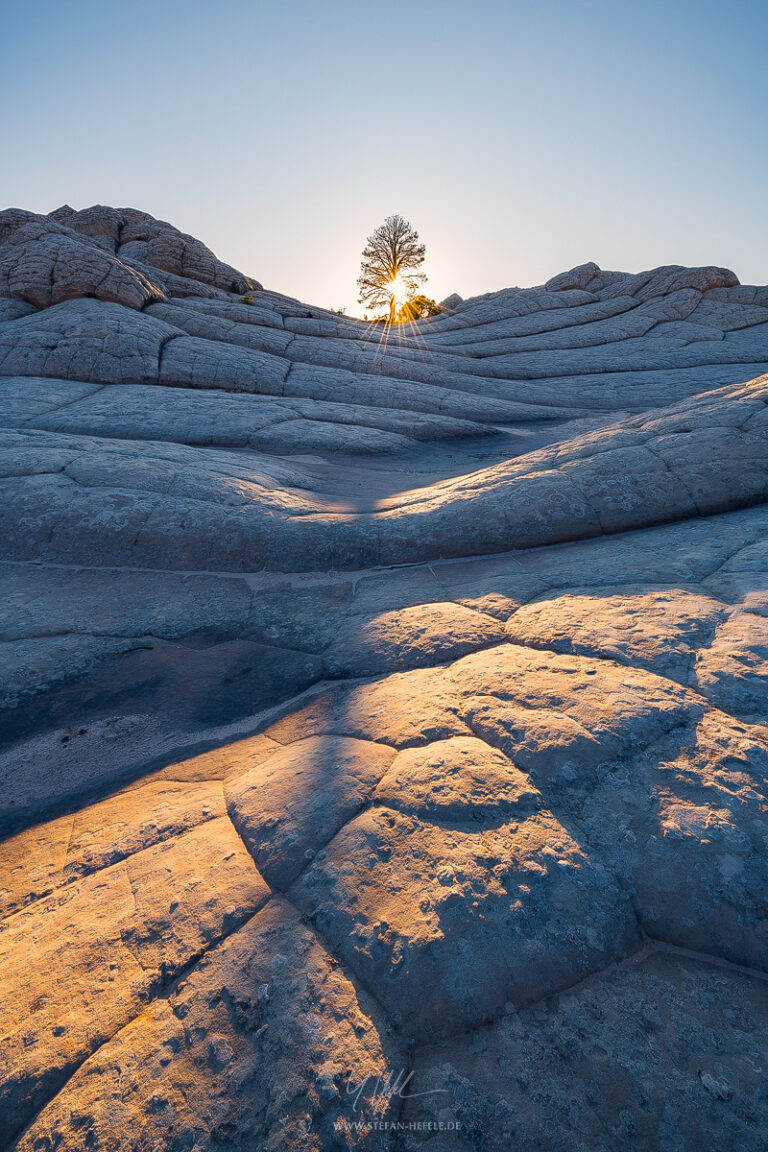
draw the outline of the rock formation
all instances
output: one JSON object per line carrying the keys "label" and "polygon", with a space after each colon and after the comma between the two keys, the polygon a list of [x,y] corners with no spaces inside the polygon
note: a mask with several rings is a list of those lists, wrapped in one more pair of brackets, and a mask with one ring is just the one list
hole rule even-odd
{"label": "rock formation", "polygon": [[2,596],[0,924],[0,1147],[22,1152],[64,1150],[387,1149],[393,1152],[659,1148],[674,1152],[765,1148],[768,1138],[764,1072],[768,1047],[768,287],[743,287],[728,269],[667,267],[632,275],[581,265],[539,287],[448,299],[443,314],[390,332],[278,295],[219,261],[200,241],[133,209],[0,213],[0,332]]}

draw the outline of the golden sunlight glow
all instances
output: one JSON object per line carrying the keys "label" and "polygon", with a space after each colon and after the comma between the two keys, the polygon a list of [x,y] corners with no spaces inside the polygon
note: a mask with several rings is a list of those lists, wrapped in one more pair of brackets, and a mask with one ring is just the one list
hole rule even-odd
{"label": "golden sunlight glow", "polygon": [[401,306],[408,300],[408,287],[399,275],[386,284],[386,289],[394,298],[396,305]]}

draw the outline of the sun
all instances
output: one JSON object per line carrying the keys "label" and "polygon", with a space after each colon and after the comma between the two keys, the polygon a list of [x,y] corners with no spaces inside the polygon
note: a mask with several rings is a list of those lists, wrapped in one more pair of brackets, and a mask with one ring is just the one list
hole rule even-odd
{"label": "sun", "polygon": [[386,290],[394,299],[396,305],[401,306],[407,301],[409,293],[408,287],[402,278],[398,275],[385,285]]}

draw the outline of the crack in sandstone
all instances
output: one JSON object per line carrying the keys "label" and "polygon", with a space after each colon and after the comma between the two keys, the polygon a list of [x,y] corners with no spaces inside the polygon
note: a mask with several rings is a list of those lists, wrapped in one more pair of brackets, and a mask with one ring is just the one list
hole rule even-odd
{"label": "crack in sandstone", "polygon": [[[150,1004],[159,1000],[168,1000],[206,955],[214,951],[230,937],[234,935],[263,910],[272,897],[268,897],[264,904],[241,923],[205,948],[201,949],[175,974],[150,989],[146,999],[138,1003],[133,1014],[124,1018],[116,1028],[74,1065],[52,1093],[37,1110],[31,1120],[20,1129],[11,1135],[12,1142],[18,1142],[34,1128],[45,1109],[64,1092],[75,1075],[86,1063],[143,1014]],[[143,965],[134,957],[137,964],[143,969]],[[127,952],[131,950],[124,944]]]}

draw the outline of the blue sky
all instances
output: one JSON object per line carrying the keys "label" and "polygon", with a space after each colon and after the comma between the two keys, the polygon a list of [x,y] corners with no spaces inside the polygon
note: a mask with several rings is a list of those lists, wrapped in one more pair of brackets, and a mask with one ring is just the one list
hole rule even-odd
{"label": "blue sky", "polygon": [[539,283],[566,267],[592,258],[605,268],[636,270],[664,263],[725,263],[746,283],[768,283],[768,95],[764,56],[768,35],[767,1],[527,0],[361,4],[346,0],[158,1],[9,4],[3,4],[0,82],[3,105],[1,203],[48,211],[65,201],[79,208],[96,202],[140,207],[200,237],[221,256],[271,287],[319,304],[355,311],[355,284],[364,237],[391,212],[406,215],[427,245],[428,290],[437,298]]}

